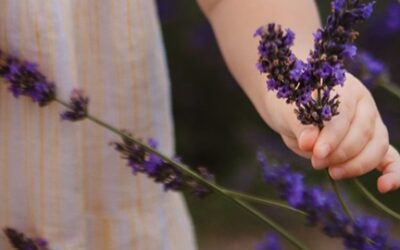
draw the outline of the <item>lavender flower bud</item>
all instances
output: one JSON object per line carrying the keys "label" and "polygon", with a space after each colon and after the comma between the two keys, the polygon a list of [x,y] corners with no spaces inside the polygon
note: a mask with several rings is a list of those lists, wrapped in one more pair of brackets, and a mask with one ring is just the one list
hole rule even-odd
{"label": "lavender flower bud", "polygon": [[84,119],[87,115],[88,111],[89,98],[85,95],[84,91],[80,89],[74,89],[71,93],[69,106],[69,110],[65,111],[60,115],[62,120],[77,121]]}

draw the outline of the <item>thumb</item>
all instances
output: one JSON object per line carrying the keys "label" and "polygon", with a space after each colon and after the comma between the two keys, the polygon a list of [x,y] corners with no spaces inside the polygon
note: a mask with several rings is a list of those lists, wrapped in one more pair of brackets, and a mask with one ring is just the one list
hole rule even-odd
{"label": "thumb", "polygon": [[314,126],[310,125],[305,126],[299,123],[301,122],[297,121],[297,124],[294,129],[294,133],[297,139],[299,149],[303,151],[312,151],[316,142],[320,132],[318,128]]}

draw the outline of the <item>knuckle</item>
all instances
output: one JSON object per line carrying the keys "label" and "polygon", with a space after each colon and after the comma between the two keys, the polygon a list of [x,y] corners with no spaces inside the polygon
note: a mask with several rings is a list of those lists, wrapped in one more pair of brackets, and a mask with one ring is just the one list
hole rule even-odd
{"label": "knuckle", "polygon": [[342,148],[338,149],[337,149],[329,156],[328,160],[330,165],[334,165],[339,164],[344,162],[348,159],[348,155],[346,151]]}
{"label": "knuckle", "polygon": [[340,149],[342,150],[338,150],[335,155],[335,161],[339,162],[343,162],[347,160],[349,158],[348,154],[346,150]]}
{"label": "knuckle", "polygon": [[[364,138],[368,140],[368,141],[371,140],[374,134],[374,131],[373,126],[369,125],[365,126],[364,125],[361,129],[361,133],[363,137]],[[370,122],[369,124],[371,124]]]}

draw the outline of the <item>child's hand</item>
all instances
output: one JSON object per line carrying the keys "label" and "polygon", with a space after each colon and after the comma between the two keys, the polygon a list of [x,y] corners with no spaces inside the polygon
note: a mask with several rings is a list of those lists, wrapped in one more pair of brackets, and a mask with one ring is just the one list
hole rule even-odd
{"label": "child's hand", "polygon": [[341,103],[339,109],[340,115],[333,117],[331,121],[326,123],[324,128],[320,131],[315,127],[301,125],[293,112],[288,112],[286,108],[277,111],[283,113],[286,118],[281,129],[277,129],[280,133],[286,145],[299,155],[310,158],[315,169],[322,169],[328,167],[330,175],[335,179],[349,178],[362,175],[376,168],[382,171],[383,175],[378,179],[378,188],[380,192],[386,192],[400,188],[400,155],[393,147],[389,145],[389,139],[387,130],[381,119],[379,112],[371,95],[364,85],[351,75],[347,75],[347,80],[344,86],[336,88],[340,96]]}

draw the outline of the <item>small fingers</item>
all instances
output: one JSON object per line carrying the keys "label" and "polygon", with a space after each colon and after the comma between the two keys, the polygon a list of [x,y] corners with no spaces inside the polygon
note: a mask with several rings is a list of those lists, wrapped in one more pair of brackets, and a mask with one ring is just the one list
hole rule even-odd
{"label": "small fingers", "polygon": [[359,176],[368,172],[372,170],[377,167],[384,157],[388,150],[389,143],[388,142],[388,133],[386,128],[380,119],[377,119],[376,126],[379,127],[374,135],[372,139],[362,151],[362,152],[352,159],[344,163],[330,167],[329,172],[332,178],[337,180],[340,179],[354,177]]}
{"label": "small fingers", "polygon": [[338,164],[343,163],[354,157],[360,153],[367,144],[372,138],[374,134],[375,127],[377,116],[377,112],[372,112],[378,110],[372,101],[368,98],[362,98],[358,104],[356,112],[347,134],[337,147],[328,157],[324,159],[320,159],[314,156],[312,160],[314,168],[320,168]]}
{"label": "small fingers", "polygon": [[398,151],[392,146],[390,146],[383,160],[380,164],[378,168],[382,172],[382,176],[378,178],[377,186],[380,193],[384,193],[395,190],[400,188],[400,156]]}
{"label": "small fingers", "polygon": [[315,159],[323,159],[327,157],[341,142],[349,131],[351,122],[353,118],[354,112],[351,108],[346,108],[344,104],[341,111],[341,117],[333,120],[329,121],[322,130],[315,144],[313,151],[313,157],[314,159],[313,164],[316,164],[314,167],[318,165],[320,166],[324,164],[315,162]]}

